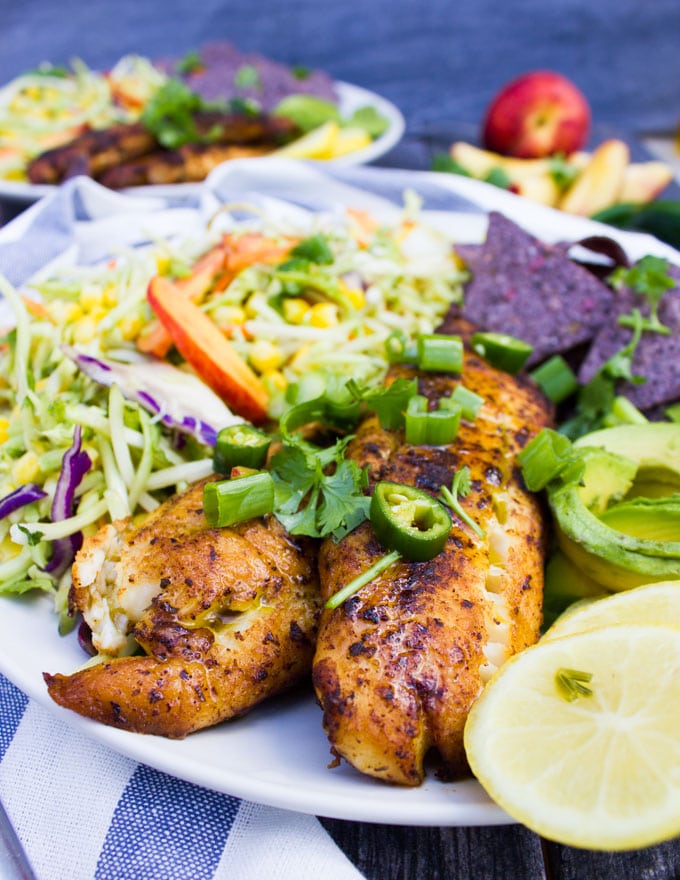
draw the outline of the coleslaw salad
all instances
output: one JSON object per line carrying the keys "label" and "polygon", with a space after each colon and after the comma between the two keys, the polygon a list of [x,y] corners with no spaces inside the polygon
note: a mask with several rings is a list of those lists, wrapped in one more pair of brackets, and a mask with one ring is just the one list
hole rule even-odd
{"label": "coleslaw salad", "polygon": [[317,396],[323,389],[353,377],[362,383],[381,379],[387,367],[385,341],[395,329],[411,337],[434,330],[451,303],[460,297],[465,274],[454,255],[450,238],[423,222],[418,199],[409,193],[393,224],[384,224],[361,210],[332,215],[305,211],[276,221],[254,204],[225,204],[205,225],[200,235],[156,238],[144,247],[124,249],[102,262],[55,268],[19,289],[0,277],[0,290],[14,317],[0,350],[0,503],[10,502],[9,512],[0,520],[0,591],[16,594],[36,588],[53,593],[62,631],[74,622],[68,615],[71,561],[83,538],[105,522],[152,511],[168,495],[213,472],[212,444],[218,429],[243,419],[231,411],[173,351],[163,361],[139,351],[138,342],[154,317],[146,297],[149,281],[159,273],[176,280],[185,277],[201,253],[228,239],[233,252],[254,235],[286,247],[315,238],[324,241],[330,255],[324,262],[301,259],[251,263],[230,274],[226,284],[207,290],[199,305],[268,388],[270,417],[274,421],[288,404]]}

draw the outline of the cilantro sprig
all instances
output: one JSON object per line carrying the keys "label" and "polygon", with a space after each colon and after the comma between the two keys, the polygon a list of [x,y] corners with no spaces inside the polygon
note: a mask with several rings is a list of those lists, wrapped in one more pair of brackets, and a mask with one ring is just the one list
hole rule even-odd
{"label": "cilantro sprig", "polygon": [[[650,313],[649,318],[644,320],[642,329],[668,335],[671,330],[661,322],[658,315],[660,302],[666,291],[674,287],[676,283],[669,273],[669,264],[666,259],[652,255],[646,255],[629,268],[619,266],[609,277],[609,282],[614,289],[620,289],[626,285],[645,297],[649,303]],[[619,317],[618,323],[623,326],[634,326],[635,318],[629,315]]]}

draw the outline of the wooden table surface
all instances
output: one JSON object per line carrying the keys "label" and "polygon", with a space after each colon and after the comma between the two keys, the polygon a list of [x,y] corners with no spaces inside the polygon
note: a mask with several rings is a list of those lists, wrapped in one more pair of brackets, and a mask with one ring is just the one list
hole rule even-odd
{"label": "wooden table surface", "polygon": [[[543,840],[521,825],[451,828],[443,827],[415,827],[351,822],[320,817],[323,825],[348,857],[369,880],[514,880],[680,880],[680,838],[640,851],[617,853],[592,852],[559,845]],[[379,163],[385,166],[429,170],[433,157],[444,150],[455,135],[453,131],[430,130],[424,134],[410,135]],[[0,217],[6,222],[20,212],[24,205],[0,202]]]}

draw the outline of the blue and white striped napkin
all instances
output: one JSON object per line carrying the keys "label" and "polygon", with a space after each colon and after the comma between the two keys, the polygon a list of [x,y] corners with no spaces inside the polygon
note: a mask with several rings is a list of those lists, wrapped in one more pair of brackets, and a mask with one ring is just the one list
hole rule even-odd
{"label": "blue and white striped napkin", "polygon": [[0,795],[38,880],[257,880],[299,880],[322,877],[326,880],[361,880],[362,876],[328,835],[316,817],[258,805],[193,785],[135,762],[89,740],[31,700],[0,675]]}

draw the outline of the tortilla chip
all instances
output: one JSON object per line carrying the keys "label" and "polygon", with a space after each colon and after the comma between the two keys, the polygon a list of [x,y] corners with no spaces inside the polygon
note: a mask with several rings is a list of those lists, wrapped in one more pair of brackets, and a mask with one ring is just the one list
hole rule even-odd
{"label": "tortilla chip", "polygon": [[535,348],[526,365],[537,364],[554,353],[567,351],[592,339],[607,320],[613,308],[614,292],[587,270],[569,259],[562,247],[545,244],[499,213],[493,211],[489,216],[489,225],[485,244],[479,250],[466,252],[466,262],[473,276],[466,289],[462,316],[489,331],[506,333],[529,342]]}

